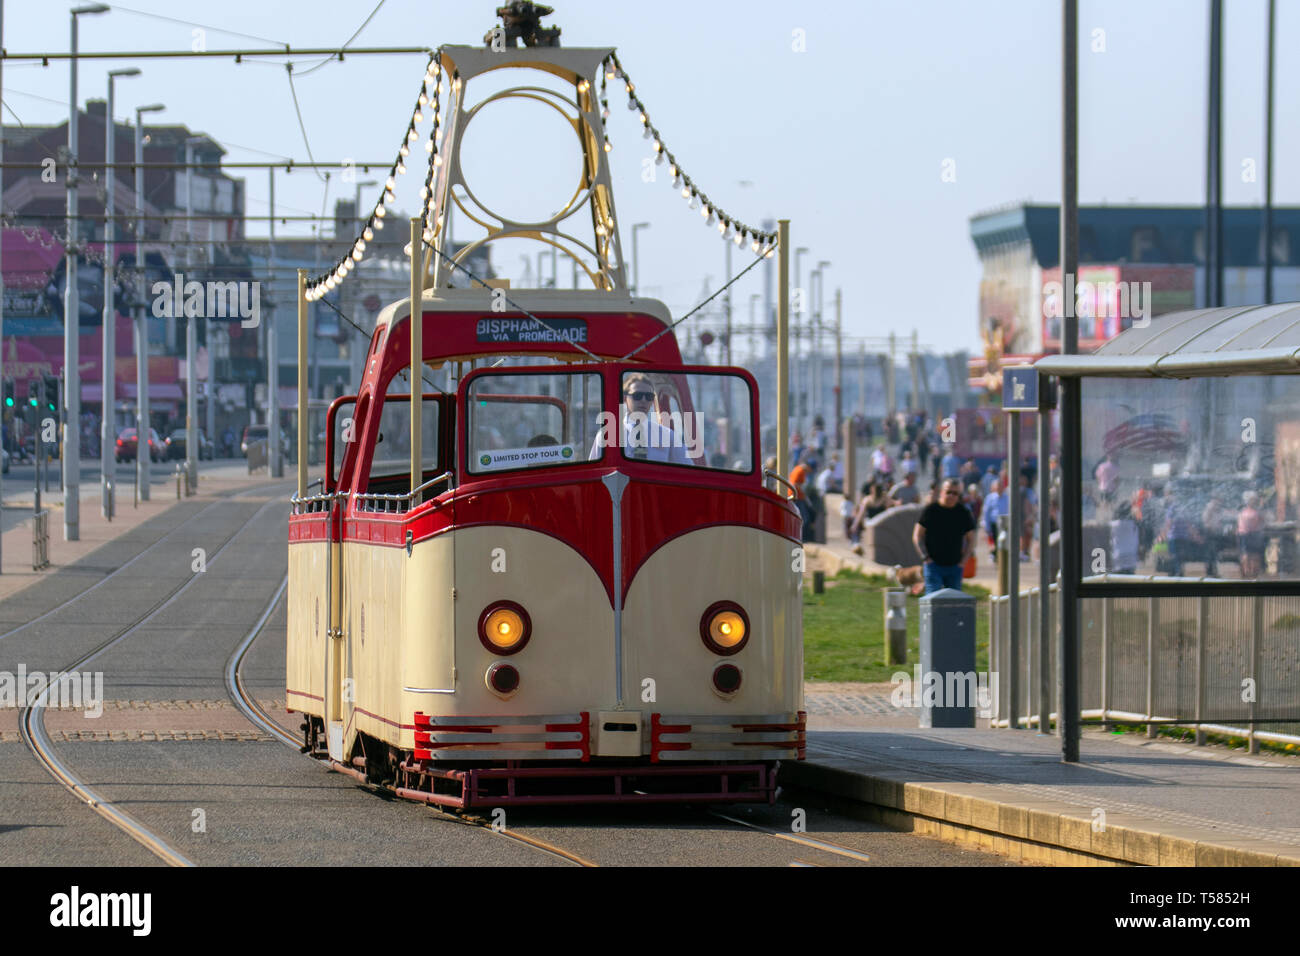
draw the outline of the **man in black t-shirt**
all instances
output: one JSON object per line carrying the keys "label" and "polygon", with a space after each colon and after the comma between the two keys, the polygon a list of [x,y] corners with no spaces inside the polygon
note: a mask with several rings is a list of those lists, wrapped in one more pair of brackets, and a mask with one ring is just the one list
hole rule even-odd
{"label": "man in black t-shirt", "polygon": [[944,482],[938,503],[928,504],[923,510],[914,529],[913,540],[922,555],[924,563],[925,594],[948,588],[961,590],[963,564],[975,547],[975,522],[970,512],[961,501],[960,479],[949,479]]}

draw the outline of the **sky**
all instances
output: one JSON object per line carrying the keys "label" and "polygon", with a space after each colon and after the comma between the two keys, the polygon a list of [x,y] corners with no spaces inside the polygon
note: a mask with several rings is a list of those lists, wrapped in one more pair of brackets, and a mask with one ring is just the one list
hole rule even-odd
{"label": "sky", "polygon": [[[1060,4],[1051,0],[835,2],[558,0],[545,23],[562,26],[564,46],[614,46],[670,151],[711,198],[744,222],[790,218],[792,246],[809,248],[803,267],[823,260],[827,319],[835,290],[842,290],[845,340],[917,333],[921,343],[943,351],[976,348],[979,263],[968,233],[970,216],[1014,201],[1060,201]],[[306,131],[306,144],[283,63],[225,60],[80,61],[80,100],[104,97],[107,69],[139,65],[142,76],[117,80],[117,119],[125,122],[138,104],[164,102],[158,121],[183,123],[226,144],[229,160],[297,159],[378,161],[381,180],[406,128],[426,62],[421,55],[349,56],[342,63],[295,55],[295,88]],[[1080,203],[1194,204],[1204,201],[1208,0],[1079,0]],[[81,52],[291,46],[337,47],[353,35],[377,1],[133,0],[107,14],[80,17]],[[640,287],[680,315],[722,281],[725,245],[671,187],[661,167],[656,183],[643,182],[642,163],[650,148],[623,96],[611,96],[611,159],[624,255],[631,259],[630,223],[651,222],[638,238]],[[557,208],[555,184],[574,180],[576,152],[552,121],[511,107],[466,137],[467,179],[504,208],[536,211]],[[1224,198],[1231,205],[1261,202],[1266,0],[1236,0],[1224,5]],[[495,21],[493,0],[384,0],[353,46],[477,45]],[[1300,4],[1278,3],[1274,202],[1300,204],[1300,62],[1286,54],[1300,42]],[[67,116],[68,66],[7,63],[2,74],[6,123],[57,123]],[[3,44],[9,53],[68,50],[68,3],[5,2]],[[276,178],[279,211],[317,215],[356,187],[299,171]],[[266,215],[267,173],[247,172],[247,214]],[[758,268],[732,287],[738,323],[762,285]],[[512,249],[497,260],[498,271],[519,280],[524,266]],[[407,174],[397,203],[412,209],[421,176]],[[752,261],[749,252],[734,252],[735,272]],[[266,234],[264,222],[249,222],[248,235]]]}

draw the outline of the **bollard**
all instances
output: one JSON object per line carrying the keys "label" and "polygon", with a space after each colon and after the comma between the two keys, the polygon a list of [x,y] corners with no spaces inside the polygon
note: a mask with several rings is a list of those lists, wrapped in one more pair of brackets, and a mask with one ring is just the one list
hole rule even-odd
{"label": "bollard", "polygon": [[178,502],[182,497],[182,470],[178,464],[175,474],[176,480],[176,495]]}
{"label": "bollard", "polygon": [[824,594],[825,572],[821,570],[815,570],[813,573],[813,594]]}
{"label": "bollard", "polygon": [[913,689],[913,701],[920,703],[919,728],[974,728],[979,696],[979,682],[975,667],[975,630],[976,602],[974,597],[953,589],[944,589],[924,596],[920,601],[920,663],[921,687]]}
{"label": "bollard", "polygon": [[907,627],[906,606],[907,590],[903,588],[885,588],[884,593],[884,624],[885,634],[884,649],[885,663],[890,665],[907,663]]}

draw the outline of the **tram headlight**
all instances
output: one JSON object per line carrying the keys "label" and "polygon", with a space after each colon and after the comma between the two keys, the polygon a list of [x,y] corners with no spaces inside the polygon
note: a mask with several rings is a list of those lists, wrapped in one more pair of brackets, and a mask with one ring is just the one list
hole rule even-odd
{"label": "tram headlight", "polygon": [[746,613],[737,603],[730,601],[721,601],[710,606],[701,617],[700,628],[701,637],[706,646],[714,653],[722,655],[731,655],[740,651],[747,642],[749,634],[749,622]]}
{"label": "tram headlight", "polygon": [[478,633],[482,644],[491,652],[500,655],[510,655],[518,652],[526,645],[531,635],[531,623],[528,613],[521,605],[508,601],[498,601],[485,608],[478,621]]}

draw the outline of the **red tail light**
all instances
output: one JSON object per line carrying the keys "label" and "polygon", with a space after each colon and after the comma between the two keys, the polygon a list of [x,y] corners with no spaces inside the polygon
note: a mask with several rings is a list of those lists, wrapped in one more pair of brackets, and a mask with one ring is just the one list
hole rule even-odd
{"label": "red tail light", "polygon": [[123,446],[123,440],[119,438],[119,439],[116,440],[116,444],[119,446]]}

